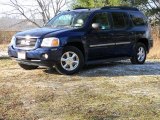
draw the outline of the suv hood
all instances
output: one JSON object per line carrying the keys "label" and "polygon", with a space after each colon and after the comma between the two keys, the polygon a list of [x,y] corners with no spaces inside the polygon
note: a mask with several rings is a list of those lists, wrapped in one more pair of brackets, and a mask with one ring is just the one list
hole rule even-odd
{"label": "suv hood", "polygon": [[18,32],[16,35],[17,37],[20,36],[30,36],[40,38],[42,38],[48,34],[55,32],[53,33],[55,34],[59,32],[61,32],[67,30],[67,28],[37,28],[35,29],[27,30],[22,32]]}

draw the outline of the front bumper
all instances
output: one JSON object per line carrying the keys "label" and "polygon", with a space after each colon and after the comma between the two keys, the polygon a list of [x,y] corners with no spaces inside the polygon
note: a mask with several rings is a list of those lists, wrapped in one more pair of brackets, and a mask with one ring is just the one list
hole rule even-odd
{"label": "front bumper", "polygon": [[[8,49],[8,55],[12,58],[19,62],[20,63],[26,64],[29,65],[46,66],[52,66],[58,61],[59,61],[62,54],[62,49],[61,47],[55,48],[39,48],[32,50],[27,51],[19,49],[13,48],[13,46],[9,46]],[[26,54],[26,59],[19,59],[18,56],[18,52],[25,52]],[[48,56],[48,58],[46,59],[42,56],[45,54],[49,55]]]}

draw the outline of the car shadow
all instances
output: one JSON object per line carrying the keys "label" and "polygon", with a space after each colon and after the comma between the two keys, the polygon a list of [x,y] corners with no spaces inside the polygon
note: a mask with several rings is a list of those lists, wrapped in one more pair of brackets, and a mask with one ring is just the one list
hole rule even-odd
{"label": "car shadow", "polygon": [[59,74],[54,67],[52,68],[45,68],[47,69],[42,68],[40,68],[44,70],[42,71],[49,74]]}
{"label": "car shadow", "polygon": [[[90,77],[104,76],[108,77],[125,76],[132,76],[149,75],[160,75],[160,62],[152,61],[154,62],[146,62],[145,64],[139,65],[134,65],[132,64],[128,61],[122,61],[118,62],[113,62],[101,64],[92,65],[88,65],[83,68],[80,72],[72,76]],[[43,70],[45,73],[52,74],[58,74],[58,72],[53,67],[52,69],[48,68]]]}
{"label": "car shadow", "polygon": [[127,61],[123,62],[114,62],[102,64],[95,65],[91,65],[87,66],[83,69],[79,75],[82,76],[90,77],[103,76],[109,77],[122,76],[132,76],[149,75],[160,75],[160,62],[146,62],[145,64],[139,65],[134,65]]}
{"label": "car shadow", "polygon": [[0,57],[0,60],[3,60],[12,59],[7,56],[2,56],[4,57]]}

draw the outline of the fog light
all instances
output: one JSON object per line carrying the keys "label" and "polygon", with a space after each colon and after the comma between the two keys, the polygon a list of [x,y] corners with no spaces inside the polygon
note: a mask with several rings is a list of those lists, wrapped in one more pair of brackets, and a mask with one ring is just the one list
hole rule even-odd
{"label": "fog light", "polygon": [[48,54],[43,54],[42,57],[44,59],[48,59]]}

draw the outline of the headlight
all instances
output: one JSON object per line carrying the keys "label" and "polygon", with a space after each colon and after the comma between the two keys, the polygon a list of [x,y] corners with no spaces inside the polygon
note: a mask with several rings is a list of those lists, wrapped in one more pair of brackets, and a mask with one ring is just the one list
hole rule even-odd
{"label": "headlight", "polygon": [[42,47],[58,47],[59,45],[59,39],[54,37],[49,37],[51,38],[44,38],[41,44]]}
{"label": "headlight", "polygon": [[10,45],[14,45],[15,43],[16,37],[14,35],[11,40]]}

